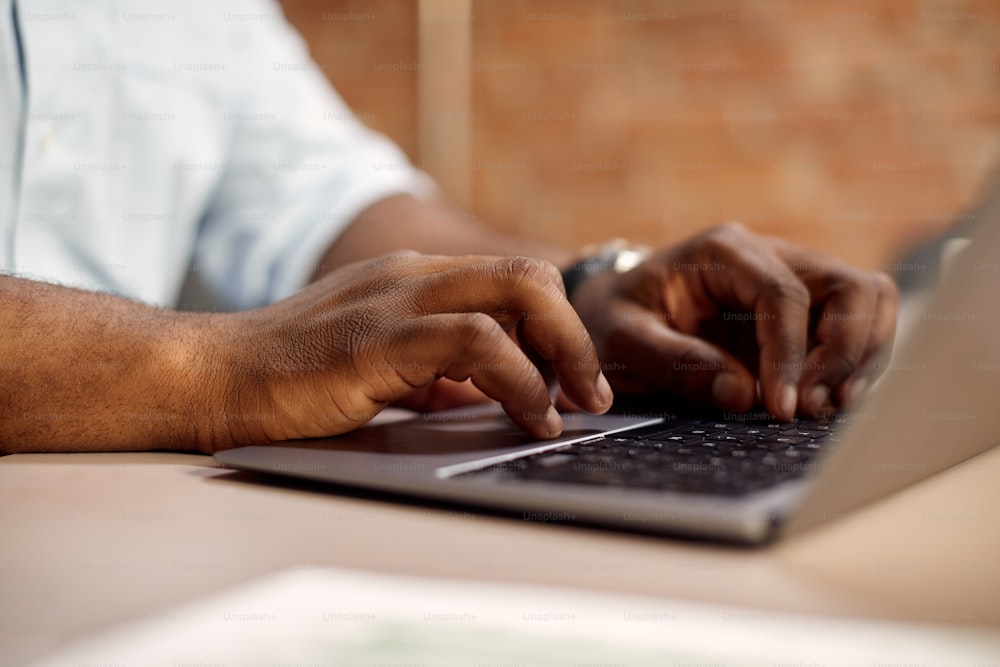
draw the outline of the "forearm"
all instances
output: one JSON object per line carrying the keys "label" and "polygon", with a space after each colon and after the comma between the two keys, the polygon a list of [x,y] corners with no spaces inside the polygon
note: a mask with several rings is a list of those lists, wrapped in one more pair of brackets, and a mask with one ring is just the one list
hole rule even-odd
{"label": "forearm", "polygon": [[466,214],[456,210],[439,201],[424,201],[408,195],[400,195],[381,200],[362,213],[345,231],[329,249],[313,277],[314,280],[345,264],[402,250],[412,250],[425,254],[456,256],[474,254],[509,256],[521,255],[547,260],[563,268],[572,261],[573,253],[563,248],[539,241],[512,237],[486,227]]}
{"label": "forearm", "polygon": [[200,340],[211,340],[212,316],[180,313],[158,309],[112,296],[3,276],[0,287],[0,453],[145,450],[158,449],[203,450],[217,435],[218,422],[212,415],[212,397],[220,367],[206,356]]}

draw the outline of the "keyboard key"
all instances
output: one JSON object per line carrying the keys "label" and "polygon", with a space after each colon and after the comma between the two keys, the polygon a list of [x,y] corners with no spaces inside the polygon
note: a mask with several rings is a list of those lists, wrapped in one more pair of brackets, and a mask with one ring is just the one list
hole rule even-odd
{"label": "keyboard key", "polygon": [[710,428],[714,430],[728,431],[735,428],[734,423],[726,422],[713,422],[709,424]]}
{"label": "keyboard key", "polygon": [[834,425],[828,422],[813,422],[808,425],[809,430],[826,431],[828,432],[834,429]]}
{"label": "keyboard key", "polygon": [[703,440],[703,436],[699,435],[681,434],[669,433],[667,434],[650,436],[650,439],[662,442],[691,443],[699,442]]}
{"label": "keyboard key", "polygon": [[827,437],[830,433],[829,431],[799,428],[788,428],[790,429],[785,429],[780,432],[783,435],[791,435],[810,439]]}
{"label": "keyboard key", "polygon": [[735,429],[731,429],[729,433],[757,436],[762,436],[770,432],[761,427],[753,426],[746,426]]}
{"label": "keyboard key", "polygon": [[626,437],[636,439],[640,439],[648,437],[649,435],[666,432],[669,430],[668,425],[661,423],[659,423],[634,429],[627,430],[615,435],[615,436]]}
{"label": "keyboard key", "polygon": [[791,445],[797,445],[809,442],[810,438],[787,435],[782,435],[778,434],[762,438],[758,442],[762,444],[778,444],[786,446]]}

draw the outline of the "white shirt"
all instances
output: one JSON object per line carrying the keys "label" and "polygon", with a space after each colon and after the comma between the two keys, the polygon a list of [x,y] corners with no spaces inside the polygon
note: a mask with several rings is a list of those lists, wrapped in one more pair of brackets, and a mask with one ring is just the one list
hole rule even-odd
{"label": "white shirt", "polygon": [[426,193],[430,183],[391,142],[360,124],[330,87],[277,5],[265,0],[214,1],[206,0],[0,0],[0,269],[5,273],[123,295],[163,306],[174,305],[189,266],[228,307],[249,308],[280,299],[304,285],[324,252],[346,225],[370,204],[393,193]]}

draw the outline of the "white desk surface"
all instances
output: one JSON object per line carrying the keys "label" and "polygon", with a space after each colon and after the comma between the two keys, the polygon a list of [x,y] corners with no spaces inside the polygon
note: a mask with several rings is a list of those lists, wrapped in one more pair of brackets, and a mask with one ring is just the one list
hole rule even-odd
{"label": "white desk surface", "polygon": [[835,523],[758,551],[548,524],[319,492],[311,488],[262,484],[258,477],[214,467],[209,457],[164,453],[124,454],[12,455],[0,459],[0,666],[40,658],[76,638],[298,564],[320,564],[406,574],[522,582],[623,592],[795,612],[937,622],[1000,629],[1000,449],[996,449]]}

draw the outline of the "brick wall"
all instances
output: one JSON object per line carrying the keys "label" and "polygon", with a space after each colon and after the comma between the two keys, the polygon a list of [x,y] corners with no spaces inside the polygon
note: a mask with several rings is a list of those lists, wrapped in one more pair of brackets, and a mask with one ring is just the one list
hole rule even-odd
{"label": "brick wall", "polygon": [[[619,235],[661,244],[723,220],[740,219],[755,229],[781,234],[872,267],[887,260],[906,242],[941,228],[973,200],[984,178],[1000,164],[1000,3],[983,0],[944,3],[892,0],[821,2],[599,0],[475,0],[472,5],[472,209],[501,228],[574,246]],[[331,80],[368,123],[396,138],[418,163],[416,71],[391,71],[386,63],[418,63],[415,1],[285,0],[286,11],[306,37]]]}

